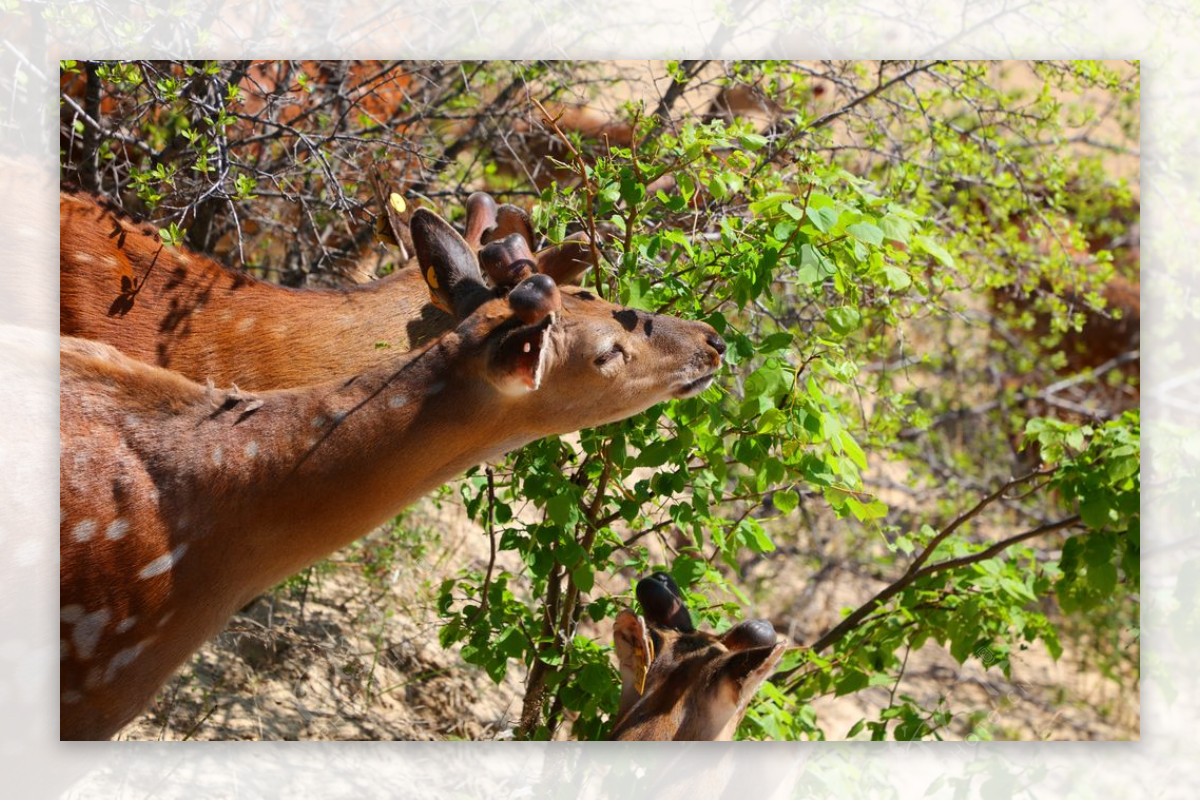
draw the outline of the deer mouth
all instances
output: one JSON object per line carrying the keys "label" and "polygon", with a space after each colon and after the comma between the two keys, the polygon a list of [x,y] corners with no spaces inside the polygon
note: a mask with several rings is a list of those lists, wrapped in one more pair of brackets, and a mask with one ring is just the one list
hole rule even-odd
{"label": "deer mouth", "polygon": [[552,313],[537,323],[517,328],[506,335],[498,347],[496,360],[525,390],[532,391],[539,389],[543,377],[549,350],[548,338],[556,316]]}
{"label": "deer mouth", "polygon": [[684,399],[692,397],[699,394],[709,387],[713,383],[715,376],[715,372],[711,372],[701,377],[685,383],[681,385],[674,391],[673,396],[677,399]]}

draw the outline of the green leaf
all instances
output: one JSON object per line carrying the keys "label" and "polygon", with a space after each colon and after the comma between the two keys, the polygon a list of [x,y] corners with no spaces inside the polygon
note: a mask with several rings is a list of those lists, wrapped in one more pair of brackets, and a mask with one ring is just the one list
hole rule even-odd
{"label": "green leaf", "polygon": [[912,280],[909,274],[901,268],[889,265],[884,267],[884,274],[888,287],[894,291],[902,291],[908,288],[912,284]]}
{"label": "green leaf", "polygon": [[546,510],[548,518],[557,526],[565,527],[574,523],[578,516],[578,508],[574,497],[569,494],[560,494],[549,498],[546,503]]}
{"label": "green leaf", "polygon": [[835,683],[835,692],[838,697],[856,692],[867,687],[869,682],[869,677],[864,673],[860,671],[852,669],[848,669]]}
{"label": "green leaf", "polygon": [[788,515],[798,506],[799,496],[797,492],[785,489],[776,491],[772,496],[772,502],[782,515]]}
{"label": "green leaf", "polygon": [[739,143],[745,148],[752,150],[759,150],[767,144],[768,140],[765,136],[755,133],[743,133],[738,136]]}
{"label": "green leaf", "polygon": [[829,207],[824,207],[818,208],[813,205],[811,197],[810,204],[807,209],[806,215],[816,228],[822,233],[829,233],[835,226],[839,215],[836,209]]}
{"label": "green leaf", "polygon": [[866,244],[878,246],[883,244],[883,231],[878,226],[871,223],[861,222],[847,226],[846,231],[856,239]]}
{"label": "green leaf", "polygon": [[825,320],[833,331],[843,336],[850,334],[859,328],[861,324],[861,315],[857,308],[847,306],[826,309]]}
{"label": "green leaf", "polygon": [[954,268],[955,264],[953,257],[943,247],[932,241],[929,237],[919,236],[915,241],[918,246],[948,268]]}

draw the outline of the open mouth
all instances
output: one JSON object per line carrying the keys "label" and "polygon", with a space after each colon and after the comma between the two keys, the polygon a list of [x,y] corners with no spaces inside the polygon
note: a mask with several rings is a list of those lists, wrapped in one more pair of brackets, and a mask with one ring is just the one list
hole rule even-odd
{"label": "open mouth", "polygon": [[556,316],[552,313],[545,316],[540,322],[519,328],[509,333],[503,340],[499,348],[499,362],[508,365],[508,371],[530,390],[538,389],[542,379],[548,351],[547,337]]}
{"label": "open mouth", "polygon": [[715,373],[710,373],[706,375],[682,385],[674,391],[674,397],[678,399],[683,399],[692,397],[701,393],[711,385],[715,377]]}

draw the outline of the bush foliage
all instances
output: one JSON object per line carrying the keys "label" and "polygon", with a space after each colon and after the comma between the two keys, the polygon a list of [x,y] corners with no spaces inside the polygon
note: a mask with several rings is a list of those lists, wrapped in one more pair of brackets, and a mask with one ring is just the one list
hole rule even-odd
{"label": "bush foliage", "polygon": [[[727,367],[709,391],[576,436],[539,441],[457,483],[457,492],[496,550],[517,552],[521,570],[464,567],[440,587],[441,640],[497,679],[516,669],[528,677],[516,737],[598,739],[616,705],[618,682],[597,626],[632,601],[628,579],[665,568],[684,589],[704,626],[728,626],[753,591],[747,576],[756,563],[792,560],[812,575],[829,557],[828,539],[881,589],[828,630],[787,654],[783,669],[761,693],[738,734],[761,739],[825,738],[813,699],[892,686],[892,703],[849,733],[903,739],[948,737],[953,715],[896,692],[910,652],[928,641],[1007,674],[1010,653],[1038,641],[1057,656],[1066,637],[1111,675],[1137,678],[1139,459],[1136,316],[1138,88],[1137,64],[927,62],[675,62],[657,65],[655,92],[616,66],[591,63],[63,63],[62,162],[65,178],[108,193],[161,225],[164,239],[219,253],[227,262],[289,283],[334,282],[370,248],[373,208],[367,169],[379,163],[411,197],[457,215],[468,191],[479,188],[532,209],[537,229],[552,242],[578,230],[606,236],[602,257],[586,281],[606,299],[710,322],[728,342]],[[604,128],[580,124],[572,115],[579,102],[610,110]],[[1110,287],[1122,281],[1133,288],[1134,306],[1121,306]]]}

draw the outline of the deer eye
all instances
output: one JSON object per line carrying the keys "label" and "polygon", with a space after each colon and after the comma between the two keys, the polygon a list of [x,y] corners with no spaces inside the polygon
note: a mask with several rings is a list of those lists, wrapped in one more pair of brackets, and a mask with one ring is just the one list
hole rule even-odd
{"label": "deer eye", "polygon": [[598,367],[603,367],[613,363],[617,360],[628,361],[628,356],[624,348],[619,344],[613,344],[609,349],[596,358],[594,363]]}

